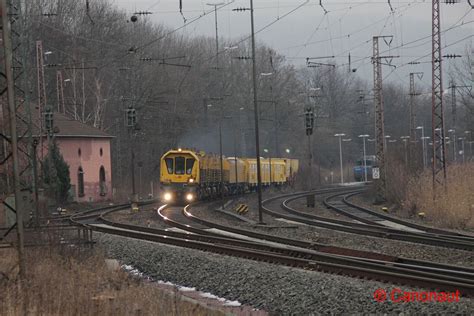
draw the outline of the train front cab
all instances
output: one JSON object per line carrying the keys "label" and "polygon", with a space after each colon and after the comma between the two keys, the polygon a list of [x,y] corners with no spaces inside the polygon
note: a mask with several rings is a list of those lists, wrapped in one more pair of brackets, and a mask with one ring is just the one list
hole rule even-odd
{"label": "train front cab", "polygon": [[164,154],[161,159],[160,166],[161,200],[166,203],[174,204],[190,203],[198,199],[197,192],[199,181],[199,157],[192,151],[179,149],[177,150],[171,150]]}

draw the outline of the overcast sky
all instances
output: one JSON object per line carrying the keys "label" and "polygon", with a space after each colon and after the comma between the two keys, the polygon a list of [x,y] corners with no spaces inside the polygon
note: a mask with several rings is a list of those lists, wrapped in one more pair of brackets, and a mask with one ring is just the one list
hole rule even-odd
{"label": "overcast sky", "polygon": [[[303,65],[306,57],[334,56],[338,65],[347,64],[349,52],[352,58],[352,68],[357,68],[357,74],[366,79],[372,80],[372,66],[369,58],[372,54],[372,36],[377,35],[393,35],[392,48],[385,54],[401,56],[392,62],[398,68],[384,67],[384,76],[387,80],[408,86],[408,73],[419,71],[425,72],[421,88],[429,89],[431,81],[431,1],[392,0],[393,14],[386,0],[365,0],[360,1],[338,0],[323,0],[324,10],[316,0],[255,0],[255,27],[257,31],[273,22],[277,22],[257,34],[257,41],[264,42],[286,57],[289,63]],[[472,44],[474,31],[474,12],[465,0],[460,3],[452,5],[442,4],[442,30],[457,26],[442,34],[443,54],[465,54],[465,48],[468,43]],[[154,13],[148,18],[174,29],[183,25],[183,18],[179,12],[179,0],[111,0],[118,6],[132,15],[134,11],[150,11]],[[231,9],[249,6],[249,0],[219,0],[220,3],[231,3],[218,11],[219,37],[234,40],[250,33],[250,12],[235,12]],[[201,18],[179,31],[190,36],[197,35],[215,36],[214,13]],[[218,1],[182,0],[184,17],[189,21],[213,9],[208,3],[218,3]],[[444,62],[444,70],[448,70],[449,65],[457,61],[451,59]],[[423,63],[416,65],[407,65],[407,62],[418,60]],[[381,41],[381,49],[387,50],[388,46]],[[303,4],[296,12],[288,13]],[[417,40],[427,36],[424,40]],[[348,69],[347,65],[341,67]],[[324,9],[328,11],[325,15]]]}

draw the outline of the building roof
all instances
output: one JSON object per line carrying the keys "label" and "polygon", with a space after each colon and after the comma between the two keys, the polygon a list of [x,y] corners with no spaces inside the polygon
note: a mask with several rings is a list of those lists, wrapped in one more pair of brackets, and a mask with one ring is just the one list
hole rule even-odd
{"label": "building roof", "polygon": [[112,138],[113,136],[99,129],[75,120],[57,112],[54,112],[53,117],[53,124],[56,129],[56,126],[59,130],[55,135],[55,137],[78,137],[101,138]]}
{"label": "building roof", "polygon": [[[112,138],[115,137],[99,129],[68,117],[65,115],[54,111],[53,116],[53,123],[55,132],[54,137],[67,138],[65,137],[74,138]],[[40,134],[40,115],[33,105],[32,108],[36,110],[31,111],[32,120],[32,135],[38,137]],[[18,135],[23,135],[26,131],[26,125],[24,124],[17,125],[18,131]],[[0,117],[0,123],[4,123],[6,127],[6,137],[9,137],[9,131],[8,122],[2,122]],[[43,130],[41,134],[45,137],[47,133]],[[18,111],[23,111],[23,108]],[[45,120],[42,117],[41,120]]]}

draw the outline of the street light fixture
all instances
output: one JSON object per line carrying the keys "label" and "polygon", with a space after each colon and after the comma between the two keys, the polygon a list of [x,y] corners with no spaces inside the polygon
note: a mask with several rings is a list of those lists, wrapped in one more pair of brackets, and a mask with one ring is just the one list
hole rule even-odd
{"label": "street light fixture", "polygon": [[340,168],[341,184],[345,183],[344,182],[343,173],[342,156],[342,137],[346,136],[346,134],[342,133],[337,133],[339,134],[335,134],[334,136],[339,138],[339,142],[340,156]]}
{"label": "street light fixture", "polygon": [[384,148],[387,148],[387,140],[392,137],[390,136],[392,135],[385,135],[384,138]]}
{"label": "street light fixture", "polygon": [[453,161],[456,162],[457,160],[456,144],[456,140],[455,129],[450,129],[449,128],[448,133],[452,133],[453,149]]}
{"label": "street light fixture", "polygon": [[405,159],[405,163],[407,167],[408,165],[408,156],[407,145],[408,141],[410,138],[410,136],[401,136],[400,138],[404,143]]}
{"label": "street light fixture", "polygon": [[465,150],[464,145],[465,137],[460,137],[457,139],[461,141],[462,158],[462,162],[465,163]]}
{"label": "street light fixture", "polygon": [[[270,180],[270,187],[272,184],[272,170],[271,159],[271,155],[268,155],[269,163]],[[269,150],[268,149],[264,149],[264,151],[267,155],[269,152]]]}
{"label": "street light fixture", "polygon": [[426,151],[425,146],[426,148],[425,139],[424,130],[424,126],[418,126],[417,128],[416,126],[416,130],[421,130],[422,149],[423,167],[426,168],[427,164],[427,158]]}
{"label": "street light fixture", "polygon": [[469,137],[466,136],[466,140],[468,140],[469,146],[470,148],[469,153],[469,157],[472,158],[472,142],[473,144],[472,137],[472,131],[468,130],[467,129],[464,133],[467,135],[469,135]]}
{"label": "street light fixture", "polygon": [[362,134],[364,135],[359,135],[358,137],[363,139],[363,154],[364,172],[364,182],[367,182],[367,173],[366,156],[366,150],[365,139],[369,137],[369,135],[367,134]]}

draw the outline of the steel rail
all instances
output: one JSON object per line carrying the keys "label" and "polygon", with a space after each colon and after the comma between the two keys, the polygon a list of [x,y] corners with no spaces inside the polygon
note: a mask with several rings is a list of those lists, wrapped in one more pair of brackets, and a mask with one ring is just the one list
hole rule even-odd
{"label": "steel rail", "polygon": [[427,226],[418,224],[403,220],[402,219],[385,214],[377,212],[373,210],[355,204],[349,201],[348,199],[362,192],[354,192],[349,194],[348,194],[343,197],[343,202],[347,205],[351,207],[355,208],[361,211],[385,220],[386,220],[406,226],[412,228],[425,231],[426,232],[434,234],[447,235],[451,235],[461,239],[462,238],[474,240],[474,236],[471,236],[459,233]]}
{"label": "steel rail", "polygon": [[[205,234],[199,234],[200,229],[194,228],[192,233],[171,232],[165,230],[115,222],[107,219],[102,214],[101,221],[111,226],[132,230],[181,238],[218,244],[224,244],[281,254],[292,257],[303,258],[314,260],[320,260],[327,262],[340,263],[340,260],[344,260],[354,266],[369,267],[373,268],[383,266],[385,270],[391,270],[397,272],[402,272],[407,274],[425,276],[474,284],[474,269],[465,268],[453,270],[452,266],[442,265],[429,266],[429,262],[420,261],[418,265],[415,259],[409,263],[397,262],[392,262],[400,258],[390,257],[390,261],[366,257],[367,253],[363,252],[352,255],[342,255],[329,252],[321,251],[281,244],[277,245],[269,245],[256,242],[219,236],[212,236]],[[176,221],[168,219],[166,222],[171,225],[176,227]],[[440,271],[445,274],[439,275]]]}
{"label": "steel rail", "polygon": [[425,276],[411,276],[404,273],[399,273],[384,271],[382,267],[378,268],[368,268],[351,266],[350,264],[334,263],[301,258],[290,257],[273,253],[268,253],[260,250],[258,251],[227,245],[220,245],[177,238],[134,231],[105,227],[99,227],[95,226],[94,230],[101,232],[127,237],[183,247],[248,259],[256,260],[274,264],[284,265],[309,270],[326,272],[379,280],[388,281],[399,284],[403,284],[453,291],[459,290],[465,296],[470,296],[474,295],[474,285],[467,283],[433,278]]}
{"label": "steel rail", "polygon": [[349,222],[340,220],[330,219],[298,211],[288,206],[289,202],[306,196],[309,194],[294,193],[296,194],[273,197],[264,201],[264,205],[272,201],[286,197],[292,197],[282,202],[281,207],[291,215],[285,214],[271,210],[264,206],[264,212],[275,217],[280,217],[289,220],[303,223],[308,225],[357,234],[377,237],[419,243],[443,247],[474,251],[474,243],[463,240],[456,239],[455,236],[451,236],[437,235],[429,233],[418,233],[405,231],[383,226]]}
{"label": "steel rail", "polygon": [[[433,273],[391,266],[387,266],[343,256],[322,254],[314,251],[311,253],[299,253],[294,249],[278,249],[277,252],[285,251],[289,254],[275,254],[275,248],[243,241],[237,241],[225,238],[219,238],[219,244],[212,244],[212,249],[209,248],[209,243],[190,241],[190,234],[185,234],[184,239],[179,240],[178,238],[167,235],[159,235],[141,232],[141,234],[147,234],[147,237],[138,236],[136,225],[128,225],[129,229],[133,227],[134,231],[114,230],[114,234],[135,238],[150,240],[168,244],[172,244],[209,251],[228,254],[234,256],[242,256],[248,258],[313,270],[317,270],[341,273],[341,272],[360,277],[368,277],[375,279],[391,280],[407,284],[432,287],[453,290],[457,290],[461,289],[462,293],[470,295],[474,294],[474,280],[466,282],[466,273],[464,273],[463,278],[445,275],[441,277]],[[110,229],[87,224],[84,225],[95,230],[105,232],[111,233]],[[253,244],[252,247],[259,247],[258,252],[253,249],[249,250],[244,247]],[[104,220],[104,214],[113,212],[115,210],[109,210],[100,215],[101,220]],[[304,256],[312,255],[312,258],[298,258],[303,255]],[[228,243],[240,243],[236,246],[229,245]],[[212,236],[204,236],[204,238],[217,238]],[[221,246],[222,242],[227,242],[226,246]],[[139,229],[145,229],[150,230],[150,228],[143,227]],[[319,261],[322,259],[332,262]],[[316,261],[314,256],[319,259],[321,259]],[[174,236],[178,233],[173,232]],[[202,244],[205,244],[204,249]]]}

